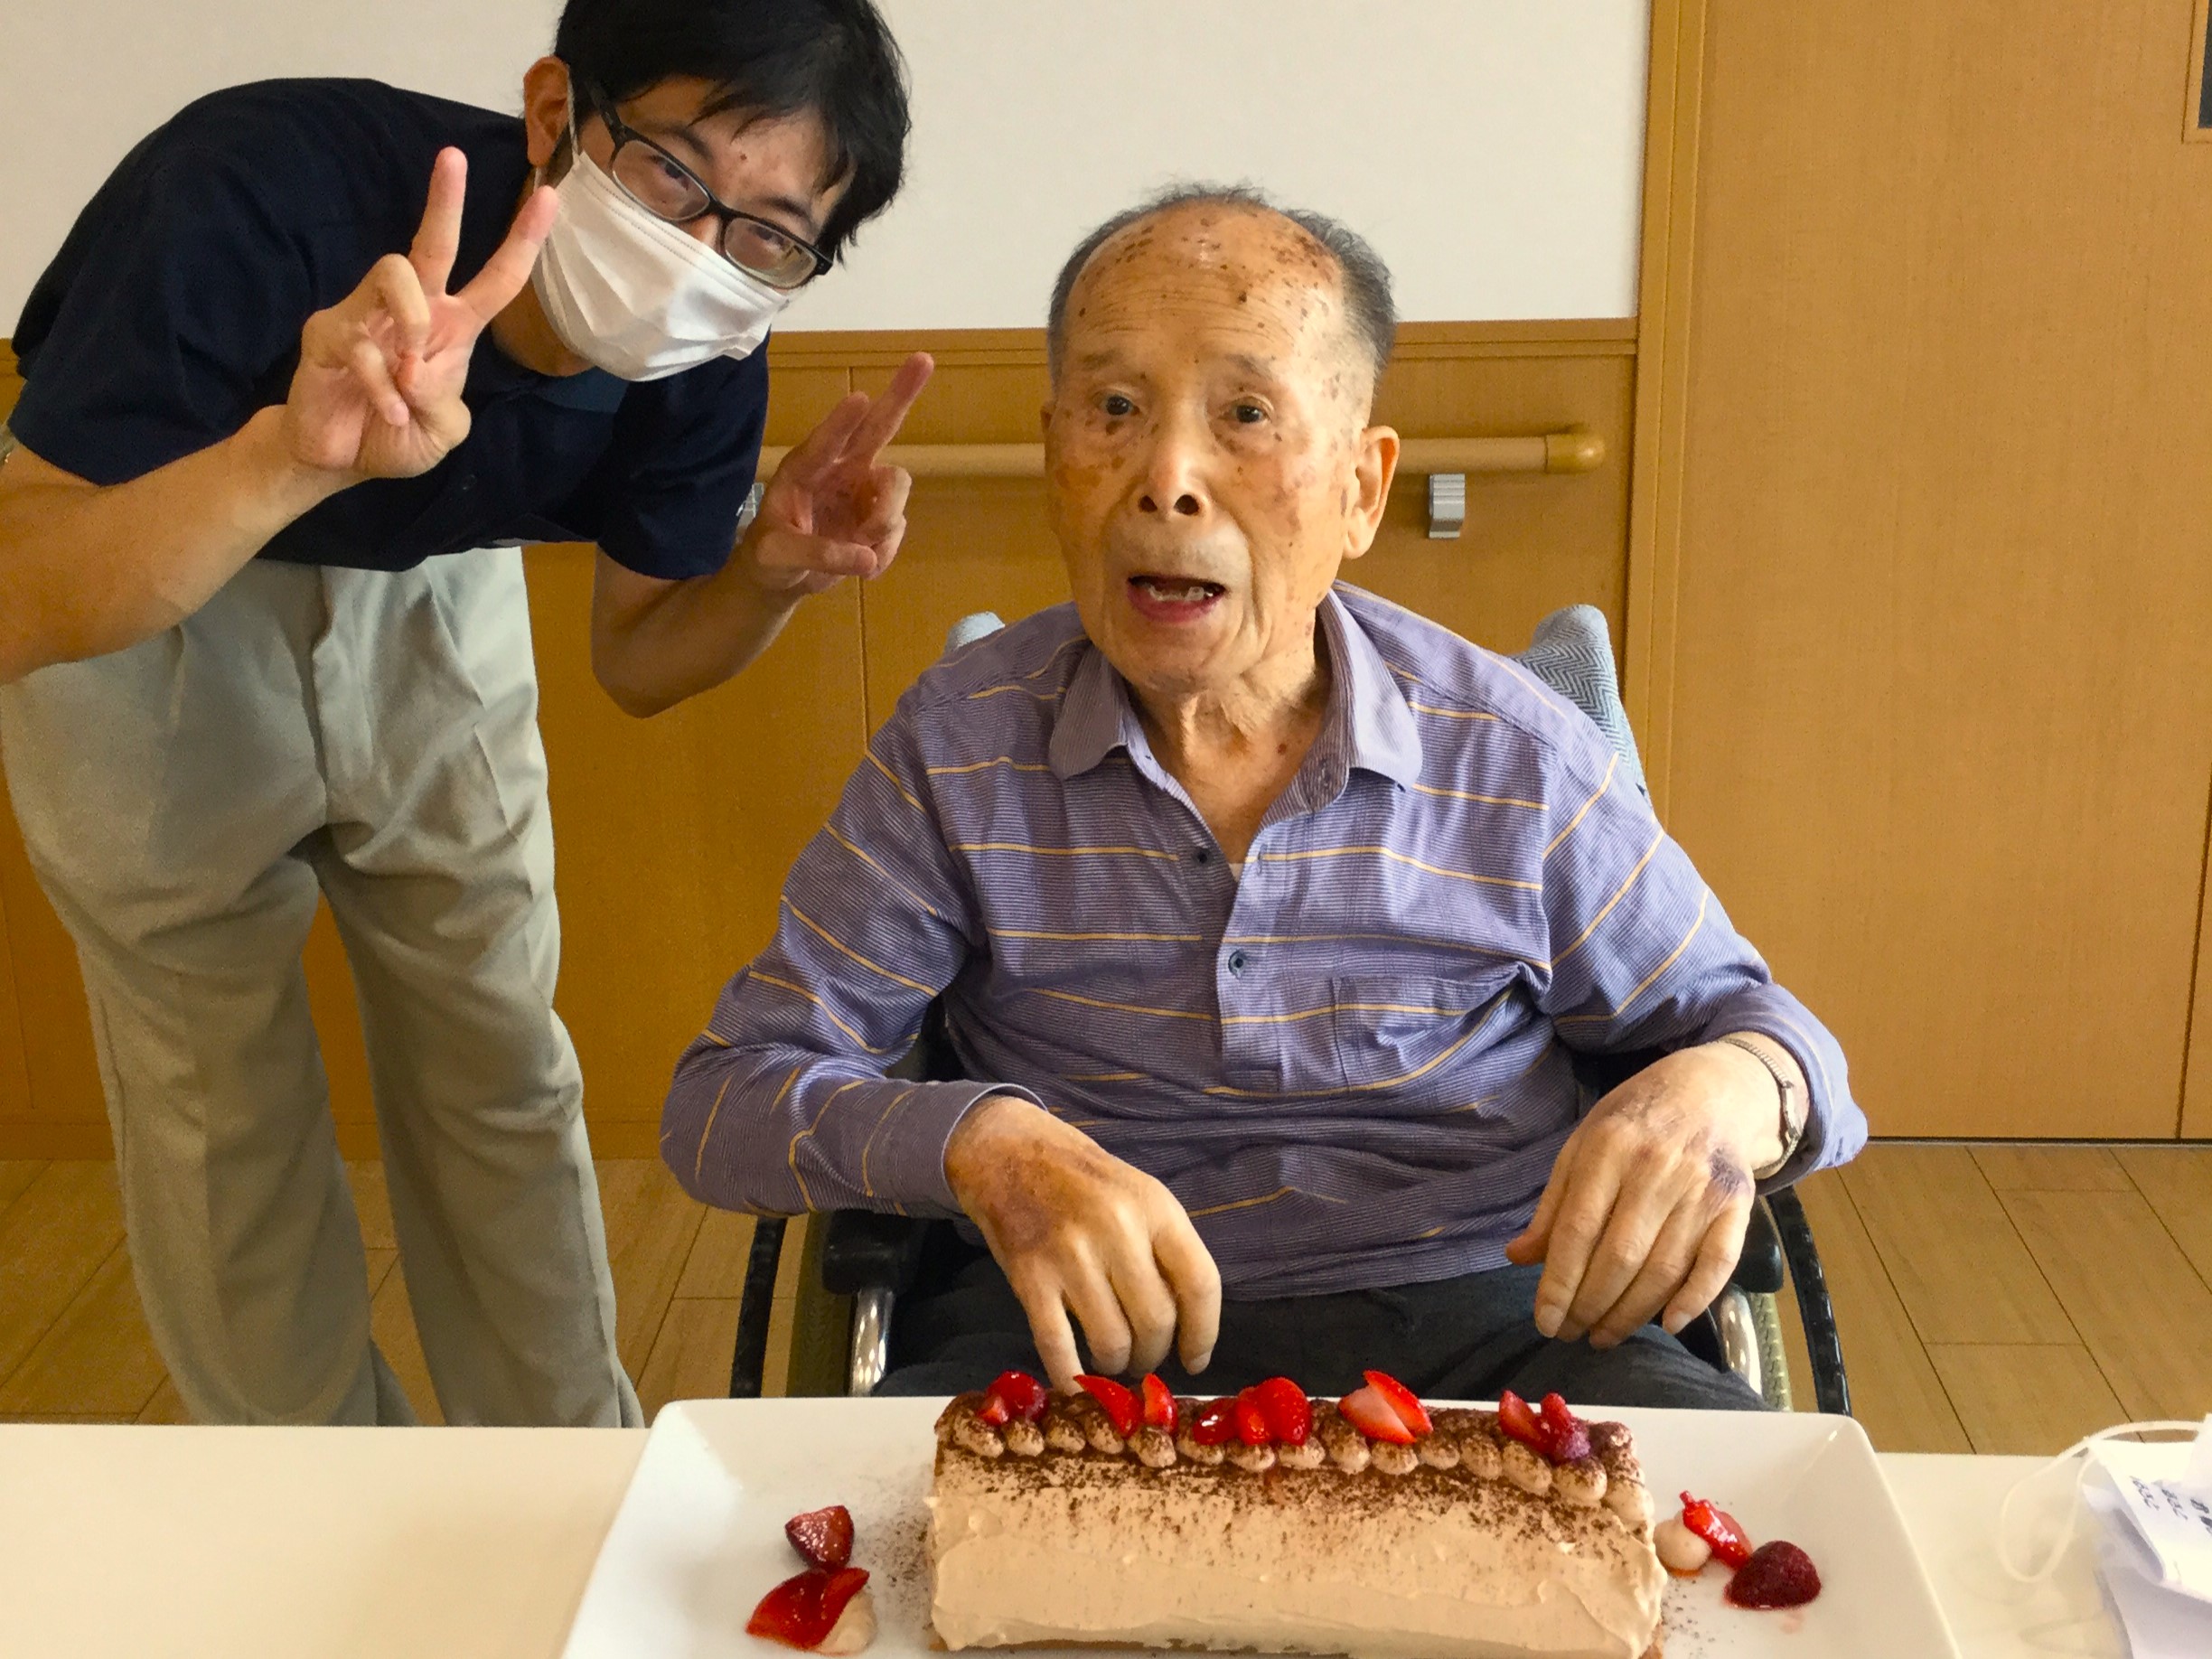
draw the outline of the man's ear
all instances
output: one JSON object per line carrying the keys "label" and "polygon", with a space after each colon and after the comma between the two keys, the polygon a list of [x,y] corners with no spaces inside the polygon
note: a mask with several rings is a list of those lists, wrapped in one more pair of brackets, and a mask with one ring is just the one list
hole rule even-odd
{"label": "man's ear", "polygon": [[1353,559],[1365,554],[1379,530],[1401,449],[1399,436],[1391,426],[1376,426],[1366,427],[1356,438],[1354,471],[1354,499],[1346,517],[1345,558]]}
{"label": "man's ear", "polygon": [[538,60],[525,73],[523,113],[528,158],[533,168],[549,169],[565,145],[568,129],[571,80],[567,66],[559,59],[549,55]]}

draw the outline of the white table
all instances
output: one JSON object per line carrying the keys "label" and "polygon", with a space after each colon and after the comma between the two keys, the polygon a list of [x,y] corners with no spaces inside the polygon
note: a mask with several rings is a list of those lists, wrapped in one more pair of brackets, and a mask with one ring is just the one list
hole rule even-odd
{"label": "white table", "polygon": [[[441,1659],[555,1659],[645,1438],[643,1431],[0,1426],[0,1655],[91,1659],[362,1659],[436,1654]],[[1966,1659],[2021,1655],[2121,1655],[2079,1538],[2052,1583],[2030,1591],[2003,1578],[1992,1552],[1992,1519],[2005,1489],[2039,1459],[1889,1455],[1882,1461]]]}

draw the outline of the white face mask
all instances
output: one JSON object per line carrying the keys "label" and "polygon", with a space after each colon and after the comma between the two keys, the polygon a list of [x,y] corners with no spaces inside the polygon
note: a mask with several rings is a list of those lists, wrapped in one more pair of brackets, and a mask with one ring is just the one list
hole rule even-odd
{"label": "white face mask", "polygon": [[532,283],[552,329],[570,350],[617,378],[636,382],[667,378],[724,355],[741,359],[756,350],[791,296],[746,274],[718,250],[637,204],[576,142],[571,127],[573,166],[559,185],[560,208],[533,270]]}
{"label": "white face mask", "polygon": [[[2212,1417],[2202,1422],[2179,1420],[2152,1420],[2116,1425],[2090,1433],[2013,1485],[2000,1506],[1996,1542],[2000,1564],[2008,1576],[2022,1583],[2039,1583],[2052,1577],[2064,1558],[2076,1531],[2080,1489],[2095,1466],[2096,1449],[2101,1443],[2125,1435],[2146,1432],[2184,1434],[2198,1437],[2201,1448]],[[2015,1534],[2014,1508],[2018,1500],[2045,1476],[2079,1456],[2084,1459],[2074,1470],[2060,1527],[2039,1565],[2020,1564],[2013,1559],[2010,1543]]]}

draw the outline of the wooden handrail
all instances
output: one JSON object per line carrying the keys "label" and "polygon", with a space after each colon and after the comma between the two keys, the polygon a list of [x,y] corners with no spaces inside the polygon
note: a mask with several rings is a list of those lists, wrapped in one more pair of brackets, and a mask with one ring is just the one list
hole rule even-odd
{"label": "wooden handrail", "polygon": [[[1549,433],[1498,436],[1404,438],[1399,469],[1401,473],[1582,473],[1600,467],[1607,452],[1602,436],[1581,426]],[[1043,445],[1039,443],[894,445],[884,452],[886,463],[905,468],[915,478],[1036,478],[1043,476]],[[770,475],[789,451],[783,446],[765,446],[761,455],[760,475]]]}

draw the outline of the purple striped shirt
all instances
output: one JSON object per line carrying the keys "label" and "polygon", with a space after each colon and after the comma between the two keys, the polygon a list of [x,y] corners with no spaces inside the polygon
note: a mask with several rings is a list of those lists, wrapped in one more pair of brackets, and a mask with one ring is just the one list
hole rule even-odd
{"label": "purple striped shirt", "polygon": [[[785,885],[776,940],[725,989],[708,1028],[680,1059],[663,1117],[663,1153],[690,1191],[711,1204],[778,1214],[853,1207],[954,1215],[942,1152],[963,1111],[988,1092],[1023,1092],[1168,1186],[1193,1217],[1233,1295],[1274,1297],[1424,1281],[1500,1265],[1587,1101],[1571,1054],[1673,1049],[1730,1032],[1765,1033],[1799,1058],[1812,1093],[1808,1131],[1778,1181],[1850,1158],[1866,1138],[1837,1045],[1739,935],[1587,718],[1514,664],[1371,595],[1340,585],[1320,613],[1333,683],[1320,736],[1255,838],[1240,878],[1181,787],[1156,761],[1123,684],[1066,605],[1035,615],[932,667],[904,696]],[[938,993],[967,1083],[886,1078]]]}

